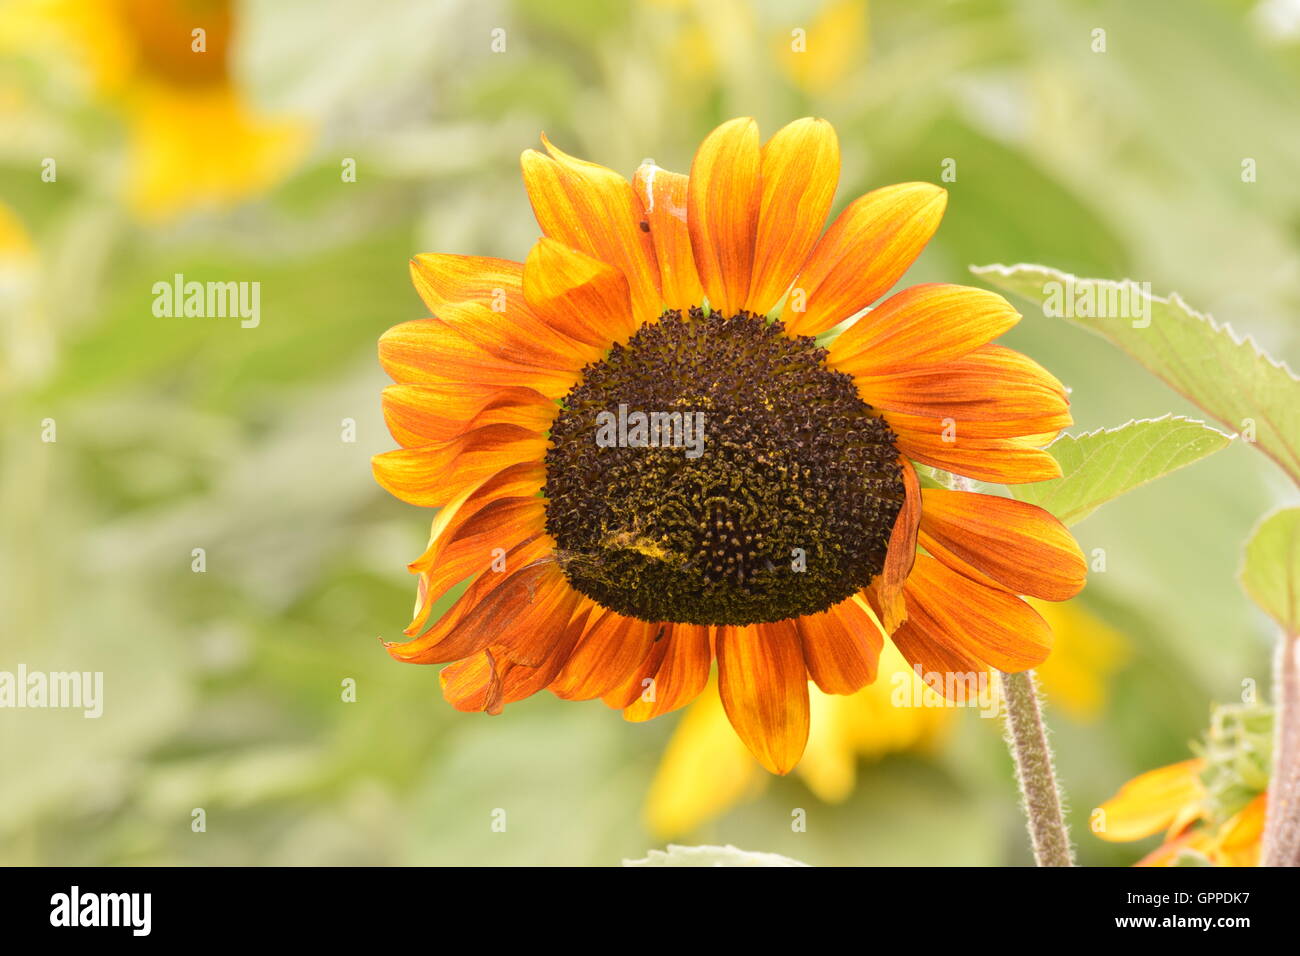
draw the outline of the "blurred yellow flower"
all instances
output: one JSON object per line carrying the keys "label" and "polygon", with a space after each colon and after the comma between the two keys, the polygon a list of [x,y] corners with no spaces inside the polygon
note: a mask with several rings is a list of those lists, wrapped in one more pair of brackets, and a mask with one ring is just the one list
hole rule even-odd
{"label": "blurred yellow flower", "polygon": [[[813,685],[809,686],[811,715],[809,741],[796,771],[823,802],[841,802],[851,794],[855,783],[858,757],[876,759],[892,752],[932,748],[941,737],[953,713],[940,696],[924,685],[892,643],[886,641],[881,652],[878,679],[853,695],[825,695]],[[769,778],[732,730],[717,695],[705,693],[688,709],[670,741],[650,789],[645,810],[647,824],[656,835],[664,838],[686,833],[761,790]],[[924,706],[895,707],[893,696],[901,692]]]}
{"label": "blurred yellow flower", "polygon": [[9,206],[0,202],[0,391],[31,377],[43,367],[46,350],[43,346],[44,319],[36,304],[37,254],[30,235],[18,216]]}
{"label": "blurred yellow flower", "polygon": [[[887,641],[881,653],[879,679],[853,695],[826,695],[810,684],[811,724],[807,748],[795,771],[818,798],[827,803],[843,802],[855,789],[858,760],[877,760],[891,753],[936,750],[956,712],[920,680],[899,652]],[[704,694],[688,709],[667,746],[646,800],[645,817],[650,830],[662,839],[685,834],[760,792],[769,780],[732,731],[716,694]],[[1122,636],[1073,600],[1059,604],[1030,600],[1054,630],[1054,647],[1047,663],[1038,670],[1047,699],[1078,721],[1096,720],[1105,705],[1107,682],[1128,657],[1128,645]],[[900,694],[913,705],[897,706]]]}
{"label": "blurred yellow flower", "polygon": [[1199,776],[1205,768],[1205,760],[1192,759],[1146,772],[1123,785],[1115,795],[1103,804],[1095,816],[1094,832],[1102,839],[1111,842],[1126,842],[1145,838],[1166,829],[1165,842],[1136,865],[1143,866],[1174,866],[1189,858],[1202,857],[1214,865],[1240,867],[1258,865],[1266,808],[1267,792],[1260,792],[1241,810],[1218,824],[1204,810],[1206,792]]}
{"label": "blurred yellow flower", "polygon": [[309,139],[309,128],[301,120],[265,117],[249,104],[230,71],[237,30],[235,12],[229,0],[107,0],[90,3],[73,0],[18,0],[0,13],[0,48],[19,49],[40,59],[52,73],[75,63],[87,97],[118,112],[128,131],[127,201],[135,213],[146,220],[163,220],[194,208],[225,205],[261,193],[286,176],[302,158]]}
{"label": "blurred yellow flower", "polygon": [[1100,717],[1106,702],[1108,685],[1112,677],[1130,658],[1129,644],[1121,634],[1089,611],[1077,600],[1055,604],[1030,598],[1029,602],[1048,623],[1053,633],[1053,652],[1036,670],[1048,702],[1079,723],[1089,723]]}
{"label": "blurred yellow flower", "polygon": [[808,24],[794,26],[774,38],[771,47],[777,63],[792,83],[811,94],[825,93],[840,83],[853,67],[866,61],[869,25],[868,0],[829,0]]}
{"label": "blurred yellow flower", "polygon": [[1272,713],[1265,708],[1247,705],[1217,707],[1200,757],[1151,770],[1127,782],[1092,815],[1092,831],[1107,842],[1130,842],[1166,831],[1163,844],[1138,862],[1138,866],[1168,866],[1205,864],[1236,867],[1258,866],[1266,812],[1268,779],[1271,760]]}

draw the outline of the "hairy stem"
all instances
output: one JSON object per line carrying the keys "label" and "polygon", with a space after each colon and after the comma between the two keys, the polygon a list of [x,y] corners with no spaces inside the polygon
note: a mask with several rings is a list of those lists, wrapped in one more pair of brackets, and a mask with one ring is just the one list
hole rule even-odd
{"label": "hairy stem", "polygon": [[1053,757],[1042,718],[1037,686],[1032,670],[1021,673],[1000,673],[1006,709],[1006,738],[1014,761],[1036,862],[1038,866],[1074,866],[1074,861],[1068,831],[1063,814],[1061,796],[1056,780]]}
{"label": "hairy stem", "polygon": [[1283,633],[1275,661],[1275,744],[1261,862],[1265,866],[1300,866],[1300,638]]}

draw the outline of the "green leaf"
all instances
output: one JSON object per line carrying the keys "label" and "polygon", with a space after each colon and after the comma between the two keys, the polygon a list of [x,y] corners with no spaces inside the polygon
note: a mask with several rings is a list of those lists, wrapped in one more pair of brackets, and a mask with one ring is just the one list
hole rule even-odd
{"label": "green leaf", "polygon": [[1109,340],[1232,431],[1241,431],[1300,484],[1300,381],[1286,365],[1271,358],[1248,337],[1242,339],[1228,326],[1190,309],[1175,292],[1166,298],[1154,297],[1136,282],[1080,278],[1041,265],[972,267],[972,272],[994,285],[1041,304],[1046,314],[1058,315]]}
{"label": "green leaf", "polygon": [[742,851],[733,846],[684,846],[669,844],[665,851],[650,850],[646,858],[638,860],[624,860],[624,866],[650,867],[671,866],[702,867],[803,867],[808,865],[778,854]]}
{"label": "green leaf", "polygon": [[1202,422],[1170,415],[1159,419],[1132,421],[1113,429],[1104,429],[1075,436],[1063,435],[1045,449],[1060,463],[1062,477],[1032,484],[1011,486],[1010,490],[1016,498],[1041,506],[1069,525],[1081,521],[1104,503],[1224,448],[1232,441],[1232,437]]}
{"label": "green leaf", "polygon": [[1241,576],[1242,585],[1253,600],[1280,625],[1288,635],[1300,635],[1300,506],[1274,512],[1263,520],[1247,542]]}

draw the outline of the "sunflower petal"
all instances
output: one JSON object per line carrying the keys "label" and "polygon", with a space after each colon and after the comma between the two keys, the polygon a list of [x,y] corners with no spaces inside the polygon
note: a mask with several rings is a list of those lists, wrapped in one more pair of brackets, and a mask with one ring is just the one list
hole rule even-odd
{"label": "sunflower petal", "polygon": [[651,162],[645,162],[636,170],[632,185],[641,202],[643,219],[653,243],[660,272],[663,304],[666,309],[684,310],[703,304],[703,291],[693,256],[687,220],[688,177],[662,169]]}
{"label": "sunflower petal", "polygon": [[559,698],[571,700],[588,700],[601,697],[627,682],[649,653],[653,645],[657,626],[607,609],[600,609],[590,617],[584,633],[568,660],[549,687]]}
{"label": "sunflower petal", "polygon": [[883,638],[880,627],[859,598],[855,596],[823,612],[795,619],[808,672],[821,690],[829,694],[851,694],[875,680]]}
{"label": "sunflower petal", "polygon": [[728,717],[736,731],[756,758],[772,773],[786,774],[797,764],[805,748],[809,730],[808,678],[798,633],[790,620],[775,623],[718,629],[717,644],[720,695]]}
{"label": "sunflower petal", "polygon": [[541,498],[502,498],[488,504],[461,524],[441,547],[436,563],[421,571],[420,612],[424,615],[417,614],[417,624],[422,624],[434,602],[456,584],[472,576],[489,572],[498,548],[508,551],[521,542],[544,531],[545,512],[544,503]]}
{"label": "sunflower petal", "polygon": [[1068,409],[1068,397],[1064,386],[1040,365],[1021,353],[998,345],[984,345],[964,356],[944,363],[854,378],[866,403],[887,412],[897,412],[940,419],[949,418],[955,421],[958,435],[962,421],[1000,421],[1010,419],[1038,419],[1058,415]]}
{"label": "sunflower petal", "polygon": [[964,573],[972,568],[1015,593],[1052,601],[1064,601],[1076,595],[1085,585],[1087,566],[1076,540],[1060,521],[1042,508],[1010,498],[944,489],[927,488],[922,491],[921,542],[925,549],[953,570]]}
{"label": "sunflower petal", "polygon": [[749,293],[744,308],[759,314],[766,314],[777,304],[795,279],[820,235],[833,200],[839,176],[840,160],[838,141],[833,127],[823,119],[805,118],[790,123],[771,137],[761,150],[761,196]]}
{"label": "sunflower petal", "polygon": [[1020,672],[1037,666],[1049,655],[1051,644],[1051,630],[1039,614],[1021,599],[1001,589],[985,587],[950,569],[928,554],[917,554],[915,566],[904,587],[908,616],[905,628],[931,642],[967,658],[972,658],[1005,672]]}
{"label": "sunflower petal", "polygon": [[1041,441],[1039,437],[999,439],[974,439],[961,437],[960,426],[956,426],[957,436],[954,441],[946,440],[954,421],[929,420],[931,425],[922,431],[900,425],[891,412],[884,415],[895,431],[897,448],[914,461],[974,479],[1005,484],[1027,483],[1058,478],[1062,473],[1059,464],[1051,454],[1036,447]]}
{"label": "sunflower petal", "polygon": [[694,158],[688,182],[688,229],[697,270],[711,309],[732,316],[741,309],[747,299],[754,259],[754,246],[762,196],[758,128],[753,119],[734,119],[719,126],[701,144]]}
{"label": "sunflower petal", "polygon": [[946,206],[947,194],[942,188],[926,183],[907,183],[877,189],[852,202],[837,218],[811,252],[807,263],[795,282],[790,304],[782,318],[789,333],[797,335],[814,335],[828,329],[872,304],[897,283],[935,232]]}
{"label": "sunflower petal", "polygon": [[581,377],[580,364],[569,368],[549,368],[512,362],[504,359],[465,337],[460,330],[444,320],[433,318],[408,321],[388,329],[379,339],[379,360],[386,373],[397,383],[440,386],[462,384],[530,387],[553,400],[567,393]]}
{"label": "sunflower petal", "polygon": [[455,499],[467,486],[479,483],[491,475],[513,465],[542,459],[550,442],[544,436],[514,424],[488,424],[449,441],[390,451],[372,457],[372,472],[379,485],[406,503],[427,507],[441,506]]}
{"label": "sunflower petal", "polygon": [[451,440],[477,427],[489,424],[513,424],[540,433],[548,429],[558,409],[554,402],[530,388],[453,388],[446,386],[424,386],[395,384],[383,389],[381,401],[385,422],[394,439],[405,448]]}
{"label": "sunflower petal", "polygon": [[[555,561],[546,559],[553,553],[555,543],[548,535],[540,534],[522,542],[506,552],[504,572],[491,571],[479,575],[438,621],[422,634],[408,642],[387,642],[385,646],[389,654],[398,660],[409,663],[443,663],[471,656],[487,648],[495,635],[485,632],[483,618],[490,613],[500,619],[526,603],[530,595],[535,593],[540,576],[550,573]],[[457,637],[456,633],[460,626],[478,614],[478,626],[464,631]]]}
{"label": "sunflower petal", "polygon": [[482,712],[500,714],[503,704],[503,689],[495,658],[489,649],[476,655],[448,665],[439,674],[440,685],[445,699],[461,712]]}
{"label": "sunflower petal", "polygon": [[713,649],[708,626],[685,624],[673,624],[668,632],[659,639],[668,643],[653,677],[653,685],[624,710],[625,719],[636,722],[648,720],[684,706],[698,696],[707,684],[713,661]]}
{"label": "sunflower petal", "polygon": [[623,342],[635,332],[638,323],[633,316],[627,281],[621,272],[606,263],[569,248],[554,240],[542,238],[529,253],[524,275],[524,293],[529,305],[561,332],[597,350],[589,359],[597,356],[615,342]]}
{"label": "sunflower petal", "polygon": [[1125,783],[1115,795],[1101,805],[1100,825],[1096,831],[1099,838],[1112,842],[1124,842],[1141,839],[1166,829],[1191,805],[1197,805],[1204,797],[1204,788],[1199,777],[1205,766],[1205,761],[1199,758],[1183,761],[1146,772]]}
{"label": "sunflower petal", "polygon": [[550,156],[531,150],[524,151],[521,161],[526,189],[543,234],[620,270],[627,279],[634,315],[638,324],[653,319],[661,312],[658,268],[650,236],[640,229],[640,206],[629,182],[608,168],[573,158],[542,138]]}
{"label": "sunflower petal", "polygon": [[897,293],[859,319],[834,340],[829,349],[832,366],[855,376],[870,376],[893,370],[940,363],[959,358],[990,342],[1010,329],[1019,321],[1020,315],[1004,298],[992,292],[976,288],[936,283],[912,286]]}
{"label": "sunflower petal", "polygon": [[410,260],[410,274],[417,293],[432,313],[438,315],[443,306],[465,302],[473,302],[491,307],[496,305],[508,308],[512,297],[516,300],[514,304],[522,303],[522,265],[514,261],[488,257],[441,254],[418,254]]}
{"label": "sunflower petal", "polygon": [[911,572],[916,555],[916,545],[921,515],[921,490],[914,466],[905,458],[899,458],[904,490],[904,501],[891,533],[883,569],[872,583],[871,588],[886,631],[892,634],[907,616],[902,594],[904,582]]}

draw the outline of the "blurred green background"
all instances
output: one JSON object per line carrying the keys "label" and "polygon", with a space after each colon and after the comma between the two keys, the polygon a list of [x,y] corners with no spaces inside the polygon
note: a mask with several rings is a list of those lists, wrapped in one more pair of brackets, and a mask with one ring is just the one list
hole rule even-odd
{"label": "blurred green background", "polygon": [[[0,6],[0,669],[104,671],[105,713],[0,710],[0,862],[8,864],[611,864],[665,842],[645,824],[646,795],[679,715],[633,726],[598,702],[571,705],[542,694],[493,717],[455,713],[440,697],[436,669],[397,665],[376,640],[399,638],[414,592],[404,565],[424,549],[428,515],[388,497],[370,479],[369,456],[393,446],[380,417],[376,338],[389,326],[424,314],[406,276],[411,253],[438,250],[522,259],[538,233],[518,175],[518,155],[544,132],[561,148],[629,174],[644,157],[685,172],[697,142],[722,119],[753,114],[767,135],[801,114],[828,117],[840,135],[844,165],[836,208],[877,184],[938,179],[945,159],[957,162],[945,223],[907,280],[970,282],[968,264],[1040,262],[1085,275],[1134,278],[1182,296],[1295,364],[1300,268],[1300,8],[1294,0],[972,0],[968,2],[485,0],[202,3],[9,1]],[[1215,701],[1238,701],[1244,679],[1267,688],[1270,628],[1236,585],[1242,541],[1288,487],[1271,462],[1240,444],[1110,505],[1075,529],[1087,554],[1104,548],[1107,563],[1077,602],[1080,618],[1120,634],[1127,648],[1089,674],[1086,626],[1066,664],[1103,688],[1091,706],[1048,707],[1082,863],[1130,864],[1149,846],[1106,845],[1087,832],[1087,813],[1135,773],[1185,757]],[[862,762],[851,797],[826,805],[797,776],[773,781],[677,839],[785,853],[811,863],[1022,864],[1030,861],[1008,761],[996,723],[954,710],[939,745]],[[1174,412],[1204,417],[1102,340],[1032,312],[1008,339],[1070,385],[1078,431]],[[261,323],[154,316],[152,286],[179,273],[188,279],[261,282]],[[208,30],[207,60],[189,54],[192,23]],[[791,832],[792,808],[808,810],[807,832]],[[191,571],[192,549],[206,549],[206,572]],[[493,832],[494,809],[507,810],[507,832]],[[44,420],[56,422],[57,442],[41,441]],[[206,831],[191,830],[193,809],[206,811]]]}

